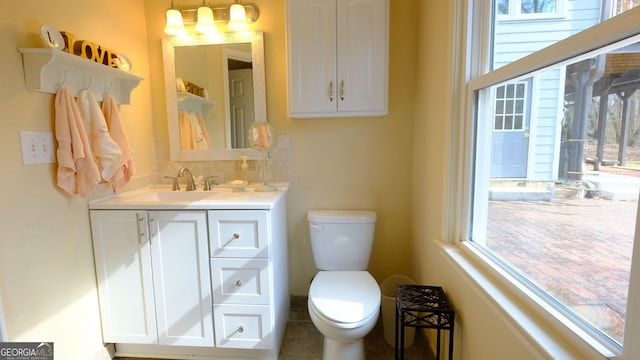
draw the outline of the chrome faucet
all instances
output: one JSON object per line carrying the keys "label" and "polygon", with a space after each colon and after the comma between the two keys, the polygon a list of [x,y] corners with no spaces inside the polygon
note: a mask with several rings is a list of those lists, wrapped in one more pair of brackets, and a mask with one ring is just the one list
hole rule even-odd
{"label": "chrome faucet", "polygon": [[192,191],[196,190],[196,187],[193,176],[191,172],[188,168],[184,167],[182,167],[178,172],[176,177],[178,178],[176,179],[182,178],[185,173],[187,174],[186,183],[186,191]]}

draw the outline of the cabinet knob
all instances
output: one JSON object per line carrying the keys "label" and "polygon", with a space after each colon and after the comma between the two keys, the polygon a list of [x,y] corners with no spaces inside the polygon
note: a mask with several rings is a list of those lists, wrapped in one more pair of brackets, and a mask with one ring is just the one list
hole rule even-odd
{"label": "cabinet knob", "polygon": [[243,333],[244,332],[244,328],[243,325],[241,325],[239,326],[237,331],[240,333]]}
{"label": "cabinet knob", "polygon": [[235,283],[236,288],[237,287],[241,287],[242,286],[242,282],[241,280],[237,280]]}
{"label": "cabinet knob", "polygon": [[239,234],[235,233],[233,235],[233,239],[237,239],[241,236]]}

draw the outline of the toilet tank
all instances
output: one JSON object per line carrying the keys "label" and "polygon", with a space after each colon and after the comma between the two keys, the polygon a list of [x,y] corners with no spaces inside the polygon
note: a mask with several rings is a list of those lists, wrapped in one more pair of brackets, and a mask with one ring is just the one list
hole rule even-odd
{"label": "toilet tank", "polygon": [[358,271],[367,269],[373,243],[375,223],[377,218],[375,211],[365,210],[313,210],[308,212],[308,219],[313,256],[316,267],[321,270],[336,271]]}

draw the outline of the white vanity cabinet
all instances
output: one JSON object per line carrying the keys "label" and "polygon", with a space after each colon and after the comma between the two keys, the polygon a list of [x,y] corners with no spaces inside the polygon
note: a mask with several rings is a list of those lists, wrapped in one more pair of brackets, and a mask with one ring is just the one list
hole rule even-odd
{"label": "white vanity cabinet", "polygon": [[134,210],[90,210],[104,342],[196,346],[214,346],[209,268],[207,223],[205,211],[156,211]]}
{"label": "white vanity cabinet", "polygon": [[286,186],[272,192],[228,192],[223,188],[205,192],[174,192],[150,188],[89,203],[104,341],[115,344],[115,356],[134,357],[176,359],[200,359],[229,358],[277,360],[289,316],[289,280],[286,220]]}
{"label": "white vanity cabinet", "polygon": [[374,116],[387,115],[388,91],[388,54],[389,0],[286,0],[288,80],[288,104],[289,116],[293,118],[318,117]]}

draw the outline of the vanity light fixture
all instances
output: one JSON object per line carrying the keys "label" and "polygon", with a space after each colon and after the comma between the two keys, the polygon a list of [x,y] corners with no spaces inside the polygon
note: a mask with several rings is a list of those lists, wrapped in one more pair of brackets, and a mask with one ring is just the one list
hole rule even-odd
{"label": "vanity light fixture", "polygon": [[171,35],[183,35],[187,33],[187,32],[184,26],[183,19],[181,11],[175,8],[173,0],[172,1],[171,8],[166,11],[166,24],[164,32]]}
{"label": "vanity light fixture", "polygon": [[241,3],[237,0],[232,5],[206,5],[204,0],[202,1],[202,5],[198,7],[174,7],[174,0],[172,0],[171,7],[166,14],[167,20],[165,29],[165,33],[172,35],[183,35],[187,33],[186,25],[194,25],[195,30],[200,33],[213,33],[217,32],[216,22],[220,23],[225,22],[230,31],[244,31],[248,30],[250,24],[258,20],[259,14],[259,10],[257,5],[248,3]]}
{"label": "vanity light fixture", "polygon": [[245,31],[248,29],[248,25],[246,15],[245,7],[237,1],[231,6],[229,11],[230,13],[230,19],[227,25],[228,28],[233,31]]}
{"label": "vanity light fixture", "polygon": [[214,22],[214,15],[212,9],[204,4],[204,0],[202,6],[197,9],[197,22],[195,26],[195,30],[201,33],[213,33],[218,32]]}

